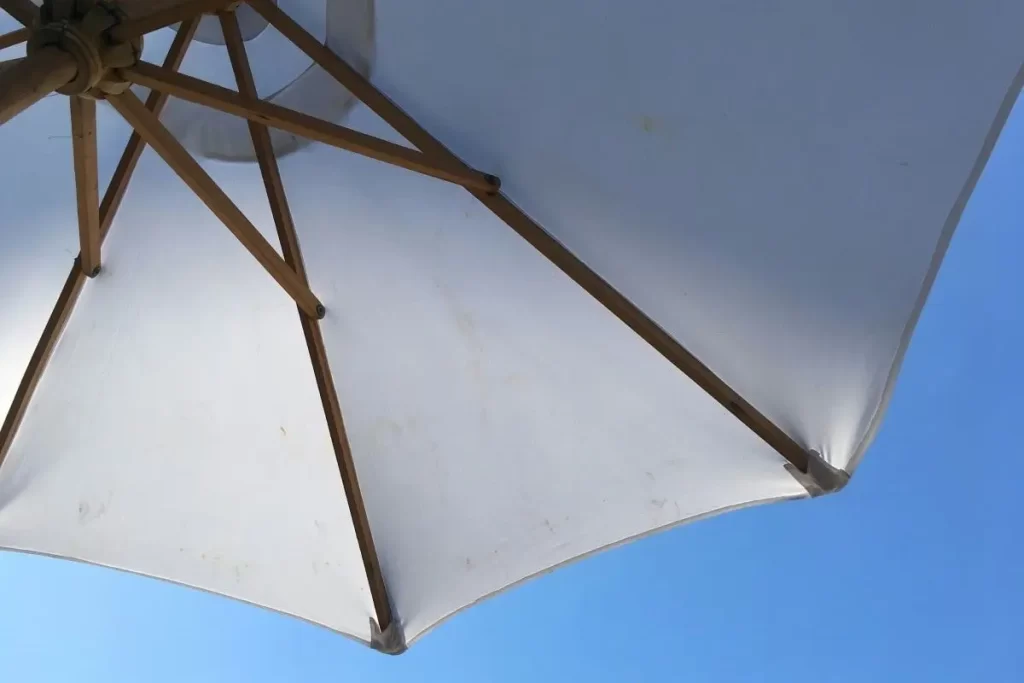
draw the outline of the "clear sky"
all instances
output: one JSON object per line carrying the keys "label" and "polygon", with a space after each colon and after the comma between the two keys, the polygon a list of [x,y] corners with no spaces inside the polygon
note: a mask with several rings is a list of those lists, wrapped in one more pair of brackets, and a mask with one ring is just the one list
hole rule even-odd
{"label": "clear sky", "polygon": [[179,681],[549,681],[947,681],[1024,682],[1024,453],[1017,436],[1024,404],[1019,388],[1024,384],[1024,109],[1022,104],[1011,118],[959,228],[918,328],[882,430],[850,486],[837,496],[736,512],[672,530],[589,559],[511,590],[443,624],[399,658],[385,657],[321,628],[229,600],[109,570],[0,551],[0,681],[120,682]]}

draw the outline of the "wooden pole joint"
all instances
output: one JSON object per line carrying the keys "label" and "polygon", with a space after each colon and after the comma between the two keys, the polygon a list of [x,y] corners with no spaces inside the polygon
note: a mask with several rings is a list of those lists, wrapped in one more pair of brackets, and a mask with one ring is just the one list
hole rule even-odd
{"label": "wooden pole joint", "polygon": [[142,37],[119,41],[111,40],[108,33],[125,19],[124,14],[116,5],[100,0],[47,0],[40,9],[40,24],[29,36],[26,50],[29,57],[47,48],[56,48],[71,55],[75,59],[76,71],[74,78],[57,88],[57,92],[68,95],[80,95],[98,98],[123,92],[130,84],[116,77],[117,69],[134,65],[142,57]]}

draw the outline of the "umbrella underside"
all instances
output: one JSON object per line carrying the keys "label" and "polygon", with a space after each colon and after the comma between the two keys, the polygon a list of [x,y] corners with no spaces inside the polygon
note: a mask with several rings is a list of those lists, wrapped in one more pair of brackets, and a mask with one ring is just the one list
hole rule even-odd
{"label": "umbrella underside", "polygon": [[[31,128],[58,128],[68,111],[51,90],[70,95],[71,165],[75,220],[57,206],[12,208],[1,229],[17,257],[0,286],[56,301],[48,317],[21,302],[0,304],[0,398],[11,402],[0,432],[0,546],[102,564],[202,588],[310,619],[393,653],[458,609],[548,568],[656,529],[738,507],[835,491],[844,485],[876,429],[909,337],[956,223],[1020,88],[1022,49],[1006,27],[1022,13],[1013,3],[989,2],[966,22],[955,2],[879,21],[875,2],[838,17],[814,6],[742,18],[724,9],[660,9],[645,1],[615,27],[645,44],[626,54],[598,8],[550,7],[548,27],[564,27],[562,37],[525,24],[518,10],[454,1],[433,13],[400,0],[377,2],[377,75],[371,80],[270,0],[248,0],[248,7],[358,101],[342,126],[260,96],[233,4],[215,0],[120,2],[120,8],[55,0],[39,12],[26,0],[0,2],[25,27],[0,36],[0,48],[28,41],[27,57],[0,64],[0,143],[14,151]],[[247,119],[256,166],[197,161],[159,118],[170,97]],[[203,15],[218,16],[235,88],[188,76],[187,53]],[[46,274],[67,223],[77,223],[77,258],[63,282]],[[139,36],[180,23],[161,65],[147,61]],[[385,95],[375,81],[441,131],[464,119],[452,151]],[[281,157],[269,128],[322,143]],[[421,44],[447,12],[462,19],[450,42]],[[729,29],[745,36],[742,50],[722,52],[711,38]],[[620,113],[622,98],[661,114]],[[618,62],[578,62],[599,47]],[[100,133],[128,139],[120,157]],[[533,37],[531,56],[517,51],[516,35]],[[638,58],[651,73],[625,77]],[[31,162],[53,173],[48,151]],[[98,177],[113,166],[102,200]],[[144,103],[129,85],[151,90]],[[463,58],[479,42],[480,60]],[[129,128],[108,116],[104,100]]]}

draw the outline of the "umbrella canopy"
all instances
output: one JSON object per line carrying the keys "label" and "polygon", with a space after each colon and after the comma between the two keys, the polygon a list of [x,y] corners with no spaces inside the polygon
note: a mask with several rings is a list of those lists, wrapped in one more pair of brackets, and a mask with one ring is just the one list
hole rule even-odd
{"label": "umbrella canopy", "polygon": [[26,0],[0,0],[11,15],[0,72],[0,203],[0,406],[8,407],[0,436],[0,546],[114,567],[205,589],[313,621],[394,653],[443,619],[494,592],[583,555],[680,522],[759,503],[808,497],[842,489],[876,431],[916,321],[957,221],[1022,84],[1024,4],[1009,1],[893,3],[669,3],[320,0],[50,2],[39,12]]}

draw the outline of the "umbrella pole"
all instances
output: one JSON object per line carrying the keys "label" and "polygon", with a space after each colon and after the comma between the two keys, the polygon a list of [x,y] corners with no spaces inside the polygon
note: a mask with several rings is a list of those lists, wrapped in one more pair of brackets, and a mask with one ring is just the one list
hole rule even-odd
{"label": "umbrella pole", "polygon": [[0,63],[0,124],[5,123],[25,109],[75,79],[78,70],[77,61],[72,55],[56,47],[46,47],[23,58]]}

